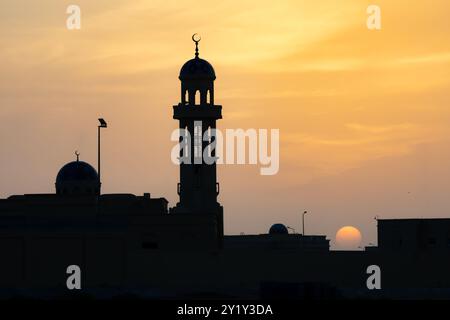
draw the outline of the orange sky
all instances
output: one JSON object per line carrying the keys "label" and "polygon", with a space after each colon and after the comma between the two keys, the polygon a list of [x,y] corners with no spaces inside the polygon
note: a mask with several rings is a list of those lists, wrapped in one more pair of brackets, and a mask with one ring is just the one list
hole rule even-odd
{"label": "orange sky", "polygon": [[[219,128],[280,128],[280,173],[274,176],[260,176],[258,166],[219,166],[221,201],[225,208],[226,233],[264,233],[272,223],[281,222],[300,230],[300,211],[308,210],[306,233],[326,234],[332,239],[341,226],[352,225],[362,230],[364,246],[376,240],[376,226],[373,217],[441,217],[450,215],[450,201],[447,194],[450,186],[449,122],[450,118],[450,24],[447,17],[450,5],[447,0],[386,1],[336,0],[302,1],[154,1],[107,0],[49,1],[3,0],[0,4],[0,121],[0,197],[21,193],[52,192],[57,171],[65,163],[74,159],[73,151],[79,150],[83,160],[96,164],[96,120],[101,114],[111,125],[103,134],[103,192],[144,192],[166,197],[173,206],[176,201],[177,167],[170,162],[170,134],[177,124],[172,118],[172,105],[179,102],[178,68],[195,53],[190,37],[195,32],[201,33],[200,55],[214,65],[217,74],[215,100],[223,106],[224,119],[219,122]],[[366,9],[369,4],[379,4],[382,14],[382,31],[371,31],[366,28]],[[69,4],[79,4],[82,15],[82,29],[75,31],[66,30],[66,9]]]}

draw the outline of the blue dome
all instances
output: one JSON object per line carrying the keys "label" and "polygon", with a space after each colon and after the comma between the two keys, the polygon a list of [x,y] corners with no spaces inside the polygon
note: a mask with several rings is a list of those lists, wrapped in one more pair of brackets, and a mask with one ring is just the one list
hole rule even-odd
{"label": "blue dome", "polygon": [[179,79],[183,81],[184,80],[215,80],[216,78],[214,69],[211,64],[207,61],[203,59],[199,58],[195,58],[186,62],[182,67],[180,71]]}
{"label": "blue dome", "polygon": [[60,170],[57,176],[56,180],[56,184],[60,184],[65,182],[74,181],[98,181],[98,175],[95,169],[89,164],[85,162],[81,161],[73,161],[63,166]]}
{"label": "blue dome", "polygon": [[278,223],[279,224],[276,224],[272,225],[269,231],[269,234],[288,234],[288,230],[286,226]]}

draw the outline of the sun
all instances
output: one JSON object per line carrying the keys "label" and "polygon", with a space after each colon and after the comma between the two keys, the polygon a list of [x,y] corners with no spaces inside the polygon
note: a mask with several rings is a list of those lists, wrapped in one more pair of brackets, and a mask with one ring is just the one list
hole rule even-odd
{"label": "sun", "polygon": [[358,249],[361,243],[362,237],[361,232],[356,228],[352,226],[344,226],[337,231],[336,236],[336,243],[338,247],[338,248],[342,249],[351,250]]}

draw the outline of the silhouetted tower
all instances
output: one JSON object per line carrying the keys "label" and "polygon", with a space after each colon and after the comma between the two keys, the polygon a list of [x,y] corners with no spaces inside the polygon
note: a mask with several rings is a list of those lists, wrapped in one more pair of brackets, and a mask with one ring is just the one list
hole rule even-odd
{"label": "silhouetted tower", "polygon": [[[203,59],[199,58],[198,45],[200,39],[196,40],[194,34],[192,38],[196,46],[195,57],[185,63],[181,69],[179,77],[181,81],[181,102],[173,107],[174,113],[173,118],[179,120],[179,128],[185,130],[190,133],[190,147],[185,155],[181,149],[180,158],[187,157],[191,163],[180,163],[180,182],[178,186],[178,193],[181,199],[172,212],[205,213],[218,214],[221,232],[223,233],[222,208],[217,201],[219,190],[216,173],[216,163],[209,164],[205,162],[202,156],[207,146],[215,139],[211,135],[211,129],[216,129],[216,120],[222,118],[221,111],[222,107],[214,104],[214,88],[215,72],[211,64]],[[214,150],[210,155],[215,157]],[[205,136],[208,141],[203,141]]]}

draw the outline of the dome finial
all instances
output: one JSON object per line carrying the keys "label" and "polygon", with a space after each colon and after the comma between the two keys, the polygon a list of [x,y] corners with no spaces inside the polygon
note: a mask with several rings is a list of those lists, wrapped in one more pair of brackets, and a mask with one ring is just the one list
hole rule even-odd
{"label": "dome finial", "polygon": [[[194,43],[195,41],[196,48],[195,52],[195,56],[197,59],[199,55],[198,44],[201,40],[201,37],[196,33],[195,32],[192,36],[192,39]],[[197,38],[195,37],[198,36]]]}
{"label": "dome finial", "polygon": [[77,158],[77,162],[79,162],[79,158],[80,154],[77,149],[75,152],[75,154]]}

